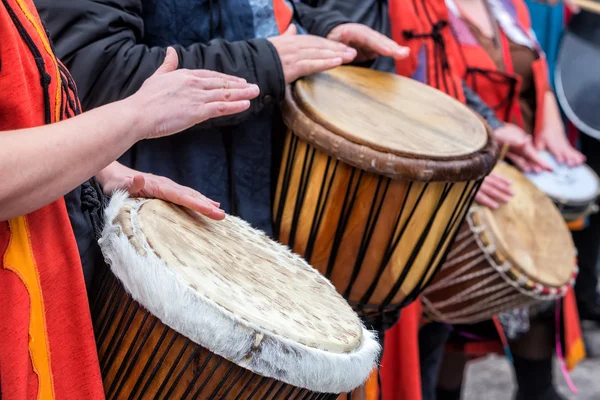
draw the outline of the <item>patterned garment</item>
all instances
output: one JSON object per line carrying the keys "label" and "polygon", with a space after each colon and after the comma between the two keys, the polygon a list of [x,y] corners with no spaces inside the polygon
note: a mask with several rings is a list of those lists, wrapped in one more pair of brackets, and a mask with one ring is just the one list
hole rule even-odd
{"label": "patterned garment", "polygon": [[[100,399],[104,397],[83,274],[77,247],[64,202],[62,198],[30,214],[0,222],[0,368],[0,392],[3,400],[51,399]],[[66,69],[57,61],[36,10],[31,0],[0,0],[0,123],[0,131],[40,126],[62,120],[80,112],[74,85]]]}
{"label": "patterned garment", "polygon": [[[542,51],[539,45],[534,30],[530,29],[525,30],[518,22],[516,9],[510,0],[487,0],[493,15],[504,32],[511,41],[537,51],[541,53]],[[464,45],[477,45],[478,43],[470,31],[468,25],[461,20],[461,15],[459,7],[454,0],[445,0],[449,10],[451,26],[456,37],[459,42]]]}

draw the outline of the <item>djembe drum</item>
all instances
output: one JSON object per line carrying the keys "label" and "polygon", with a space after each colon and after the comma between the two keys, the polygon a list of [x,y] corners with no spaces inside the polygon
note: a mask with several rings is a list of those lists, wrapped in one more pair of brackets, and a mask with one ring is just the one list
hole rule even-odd
{"label": "djembe drum", "polygon": [[576,251],[569,231],[559,211],[549,198],[516,169],[503,162],[495,168],[494,173],[511,180],[514,197],[495,211],[483,206],[475,205],[471,208],[442,268],[422,295],[423,309],[432,320],[455,324],[469,324],[487,320],[498,314],[546,300],[561,298],[574,283],[577,274]]}
{"label": "djembe drum", "polygon": [[381,330],[381,316],[393,314],[402,306],[415,299],[433,275],[463,219],[481,179],[491,171],[497,158],[497,148],[485,124],[466,107],[443,93],[407,78],[357,67],[341,67],[298,80],[286,93],[283,115],[288,128],[274,206],[275,235],[326,276],[366,321]]}
{"label": "djembe drum", "polygon": [[101,280],[94,308],[94,325],[103,380],[107,399],[335,399],[339,393],[350,391],[363,384],[375,366],[380,347],[370,332],[365,329],[358,317],[326,279],[297,256],[240,220],[233,217],[217,222],[185,209],[157,200],[129,199],[125,194],[114,195],[106,213],[106,223],[100,243],[104,255],[111,267]]}
{"label": "djembe drum", "polygon": [[553,156],[547,152],[541,152],[540,155],[545,162],[552,167],[552,171],[546,171],[539,173],[526,173],[525,176],[531,181],[551,199],[557,207],[567,222],[575,226],[580,225],[584,225],[583,220],[590,215],[598,211],[597,201],[600,194],[600,180],[598,176],[588,165],[584,164],[574,167],[559,164]]}

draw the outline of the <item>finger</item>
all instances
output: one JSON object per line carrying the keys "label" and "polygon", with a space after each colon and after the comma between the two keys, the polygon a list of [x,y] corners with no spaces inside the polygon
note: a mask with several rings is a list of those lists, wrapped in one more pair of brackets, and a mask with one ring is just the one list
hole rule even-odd
{"label": "finger", "polygon": [[206,200],[200,197],[189,194],[190,188],[184,187],[169,180],[154,180],[146,186],[145,192],[146,196],[163,200],[185,207],[198,212],[208,217],[215,219],[223,219],[225,216],[224,212],[216,207]]}
{"label": "finger", "polygon": [[294,23],[291,23],[286,30],[282,35],[283,36],[292,35],[296,35],[297,33],[297,29]]}
{"label": "finger", "polygon": [[494,176],[491,176],[485,179],[489,187],[502,194],[507,197],[507,199],[511,197],[514,193],[510,188],[510,183],[505,180],[501,180]]}
{"label": "finger", "polygon": [[325,71],[341,65],[343,62],[342,58],[337,58],[321,60],[303,60],[297,63],[296,68],[298,72],[296,75],[300,77],[309,75],[315,73]]}
{"label": "finger", "polygon": [[172,47],[168,47],[166,51],[166,55],[161,66],[157,69],[154,75],[161,75],[166,73],[171,72],[176,70],[178,66],[178,56],[176,51]]}
{"label": "finger", "polygon": [[252,85],[254,86],[244,89],[224,89],[204,90],[199,93],[201,97],[205,103],[220,102],[234,102],[242,100],[250,100],[256,98],[260,92],[258,86]]}
{"label": "finger", "polygon": [[544,170],[548,171],[552,171],[552,167],[543,160],[538,152],[530,146],[526,146],[523,150],[523,154],[522,154],[526,161],[528,161],[536,172],[540,172]]}
{"label": "finger", "polygon": [[204,90],[221,89],[241,89],[254,88],[258,89],[257,85],[239,81],[235,81],[219,78],[211,77],[203,78],[195,77],[192,82],[194,87],[197,87]]}
{"label": "finger", "polygon": [[494,173],[492,173],[486,177],[485,180],[488,181],[492,182],[496,182],[500,185],[507,187],[509,187],[512,185],[512,181],[510,179],[506,178]]}
{"label": "finger", "polygon": [[355,56],[357,51],[351,48],[351,52],[342,51],[338,50],[334,50],[327,48],[305,48],[298,50],[295,54],[295,58],[296,62],[304,60],[321,60],[339,58],[343,59],[348,56]]}
{"label": "finger", "polygon": [[198,119],[195,123],[199,123],[209,119],[227,115],[237,114],[246,110],[250,107],[250,100],[241,100],[239,101],[227,102],[219,101],[208,103],[201,106],[198,115]]}
{"label": "finger", "polygon": [[135,195],[139,193],[144,190],[145,184],[145,179],[143,175],[139,174],[134,176],[130,179],[130,181],[126,189],[131,195]]}
{"label": "finger", "polygon": [[523,172],[531,172],[531,169],[528,164],[523,157],[518,156],[515,154],[508,153],[506,156],[508,158],[512,161],[517,168]]}
{"label": "finger", "polygon": [[238,77],[210,70],[199,69],[197,70],[189,70],[191,74],[196,77],[206,79],[210,78],[215,79],[219,79],[230,82],[237,82],[246,83],[247,81],[243,78]]}
{"label": "finger", "polygon": [[475,196],[475,200],[482,205],[488,207],[492,209],[497,209],[499,205],[480,190]]}
{"label": "finger", "polygon": [[384,35],[369,28],[364,28],[371,32],[363,32],[363,30],[351,30],[347,31],[348,39],[349,44],[364,48],[366,51],[373,52],[380,55],[389,56],[400,59],[408,56],[408,48],[400,46],[395,42]]}
{"label": "finger", "polygon": [[509,201],[512,196],[509,194],[503,193],[499,190],[497,190],[491,183],[487,183],[489,184],[482,185],[482,189],[480,189],[483,193],[493,200],[497,202],[500,202],[505,203]]}
{"label": "finger", "polygon": [[298,50],[307,48],[320,49],[329,49],[335,51],[345,52],[355,50],[343,43],[336,41],[312,35],[299,35],[294,38],[294,44]]}

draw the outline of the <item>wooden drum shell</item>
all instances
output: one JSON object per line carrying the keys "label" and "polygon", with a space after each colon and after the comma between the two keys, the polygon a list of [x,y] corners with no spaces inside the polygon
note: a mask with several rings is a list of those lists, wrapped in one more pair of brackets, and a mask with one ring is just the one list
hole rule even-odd
{"label": "wooden drum shell", "polygon": [[338,395],[311,392],[276,380],[258,375],[227,360],[200,346],[166,326],[130,297],[111,272],[105,270],[97,291],[97,296],[93,310],[95,332],[104,387],[107,399],[241,399],[273,400],[278,399],[336,399]]}
{"label": "wooden drum shell", "polygon": [[[463,105],[441,93],[407,78],[354,67],[340,67],[326,73],[315,75],[288,88],[282,112],[287,129],[273,211],[275,236],[327,277],[366,322],[380,327],[385,315],[393,316],[399,309],[417,298],[435,273],[461,224],[481,181],[496,164],[498,149],[488,126]],[[425,145],[436,138],[461,137],[462,149],[452,154],[444,153],[447,142],[434,148],[441,149],[439,157],[431,148],[413,153],[415,142]],[[339,112],[335,108],[336,100],[347,105]],[[476,136],[477,145],[471,145],[468,138],[472,134]],[[424,133],[422,138],[414,132]]]}
{"label": "wooden drum shell", "polygon": [[[425,290],[421,299],[425,312],[431,319],[441,322],[453,324],[471,324],[489,320],[497,314],[536,303],[538,300],[524,293],[524,288],[518,289],[512,284],[519,278],[514,270],[505,271],[505,276],[494,268],[487,257],[493,258],[495,264],[503,264],[505,260],[497,253],[487,254],[476,241],[476,235],[472,231],[469,223],[465,222],[461,227],[454,243],[442,267],[429,287]],[[450,279],[454,279],[452,284],[443,284]],[[469,290],[477,288],[477,296]],[[529,287],[529,293],[533,293],[533,289]],[[463,273],[464,269],[468,269],[468,273]],[[484,238],[487,233],[483,232]]]}
{"label": "wooden drum shell", "polygon": [[276,234],[281,242],[288,245],[297,253],[304,256],[310,264],[326,276],[360,314],[376,312],[381,304],[398,306],[408,299],[412,301],[427,284],[448,247],[470,204],[478,182],[414,182],[406,180],[397,180],[363,171],[331,157],[288,131],[286,139],[274,209]]}

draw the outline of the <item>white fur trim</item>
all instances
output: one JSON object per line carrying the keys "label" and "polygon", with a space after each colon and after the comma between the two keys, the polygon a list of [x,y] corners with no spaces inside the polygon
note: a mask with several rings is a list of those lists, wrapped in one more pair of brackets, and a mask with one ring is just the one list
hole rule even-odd
{"label": "white fur trim", "polygon": [[375,367],[380,348],[374,333],[362,328],[363,334],[361,346],[350,353],[334,353],[303,345],[259,328],[240,319],[211,300],[203,297],[184,283],[151,251],[142,257],[132,246],[115,219],[124,205],[132,201],[124,191],[114,194],[105,213],[105,225],[99,242],[106,260],[112,271],[132,297],[168,326],[214,353],[258,374],[276,379],[294,386],[325,393],[339,393],[348,392],[363,384]]}

